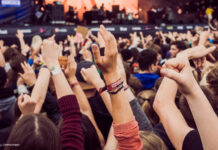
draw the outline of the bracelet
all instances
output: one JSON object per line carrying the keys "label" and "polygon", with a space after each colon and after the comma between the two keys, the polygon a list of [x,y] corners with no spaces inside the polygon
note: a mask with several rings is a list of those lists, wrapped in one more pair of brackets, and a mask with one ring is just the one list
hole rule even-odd
{"label": "bracelet", "polygon": [[112,91],[116,89],[118,85],[119,86],[121,84],[123,84],[123,81],[120,79],[122,78],[119,79],[113,83],[108,85],[107,84],[107,89],[108,91]]}
{"label": "bracelet", "polygon": [[71,84],[71,88],[73,88],[77,85],[80,85],[78,84],[80,83],[76,82]]}
{"label": "bracelet", "polygon": [[116,94],[123,89],[123,88],[124,87],[122,83],[120,87],[119,85],[119,88],[115,91],[108,91],[109,94],[114,95]]}
{"label": "bracelet", "polygon": [[108,89],[107,88],[105,85],[104,87],[100,88],[98,92],[100,93],[98,94],[101,94]]}
{"label": "bracelet", "polygon": [[124,91],[125,91],[129,88],[127,84],[124,86]]}
{"label": "bracelet", "polygon": [[51,70],[51,74],[52,76],[62,73],[62,69],[60,67],[54,68],[56,67],[53,67],[49,70]]}
{"label": "bracelet", "polygon": [[28,91],[26,86],[24,85],[20,85],[17,87],[18,93],[19,95],[24,94],[29,94],[29,91]]}

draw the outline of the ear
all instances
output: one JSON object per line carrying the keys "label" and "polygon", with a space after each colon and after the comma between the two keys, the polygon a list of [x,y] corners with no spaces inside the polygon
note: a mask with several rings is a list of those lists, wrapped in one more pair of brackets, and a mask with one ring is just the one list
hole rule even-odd
{"label": "ear", "polygon": [[156,71],[155,67],[156,69],[156,67],[153,63],[149,68],[149,72],[151,72],[152,73]]}

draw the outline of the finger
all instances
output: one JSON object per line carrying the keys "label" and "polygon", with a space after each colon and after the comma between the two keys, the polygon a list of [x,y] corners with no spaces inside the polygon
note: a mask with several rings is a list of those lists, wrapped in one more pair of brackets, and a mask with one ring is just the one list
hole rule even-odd
{"label": "finger", "polygon": [[18,105],[20,106],[22,103],[24,99],[23,98],[23,94],[21,94],[18,98]]}
{"label": "finger", "polygon": [[208,57],[213,61],[216,62],[216,58],[210,53],[209,55],[208,53]]}
{"label": "finger", "polygon": [[19,76],[23,79],[24,79],[24,74],[18,73]]}
{"label": "finger", "polygon": [[27,70],[24,64],[25,63],[21,63],[21,66],[25,74],[26,71],[27,73]]}
{"label": "finger", "polygon": [[95,62],[99,62],[101,58],[100,51],[99,47],[95,44],[93,44],[92,47],[93,54],[94,56]]}
{"label": "finger", "polygon": [[160,71],[163,76],[164,74],[164,76],[174,80],[179,83],[181,83],[181,77],[179,73],[175,71],[170,69],[164,69],[166,68],[162,69],[160,70],[162,71]]}

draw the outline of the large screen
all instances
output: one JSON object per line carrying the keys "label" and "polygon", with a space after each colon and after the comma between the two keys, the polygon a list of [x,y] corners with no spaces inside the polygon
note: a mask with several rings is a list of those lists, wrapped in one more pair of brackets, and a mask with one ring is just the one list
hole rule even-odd
{"label": "large screen", "polygon": [[21,0],[1,0],[1,6],[4,7],[20,7],[21,5]]}

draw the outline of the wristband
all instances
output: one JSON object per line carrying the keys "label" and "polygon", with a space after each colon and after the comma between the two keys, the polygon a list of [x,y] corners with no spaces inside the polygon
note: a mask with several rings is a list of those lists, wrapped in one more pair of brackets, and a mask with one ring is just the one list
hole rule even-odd
{"label": "wristband", "polygon": [[52,67],[51,70],[51,74],[52,76],[62,73],[62,69],[60,67],[54,68],[56,67]]}
{"label": "wristband", "polygon": [[103,87],[99,89],[99,94],[101,94],[108,89],[107,88],[106,86]]}
{"label": "wristband", "polygon": [[108,91],[112,91],[116,89],[118,85],[119,86],[121,84],[123,84],[122,80],[120,79],[122,78],[119,79],[113,83],[108,85],[107,84],[107,89]]}
{"label": "wristband", "polygon": [[109,94],[114,95],[116,94],[123,89],[123,88],[124,87],[122,83],[119,87],[118,85],[118,89],[117,87],[116,91],[108,91]]}
{"label": "wristband", "polygon": [[18,89],[18,93],[19,95],[24,94],[29,94],[29,93],[26,86],[22,85],[20,85],[16,88]]}
{"label": "wristband", "polygon": [[124,87],[124,91],[125,91],[129,88],[128,85],[125,85]]}

